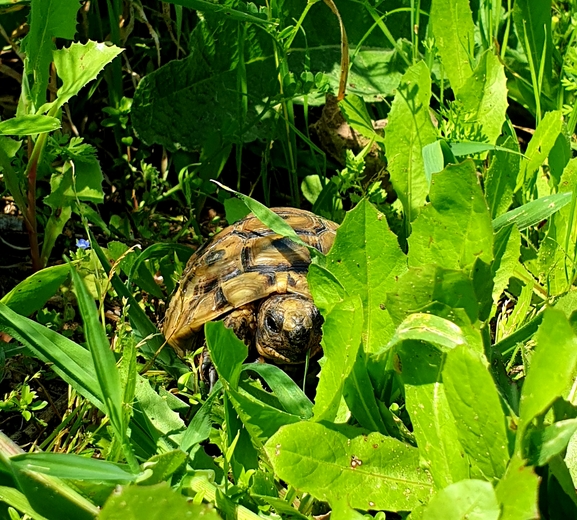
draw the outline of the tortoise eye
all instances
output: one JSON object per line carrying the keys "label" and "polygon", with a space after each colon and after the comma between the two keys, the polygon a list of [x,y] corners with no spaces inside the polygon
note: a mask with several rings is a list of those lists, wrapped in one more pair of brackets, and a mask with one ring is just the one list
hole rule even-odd
{"label": "tortoise eye", "polygon": [[280,332],[280,328],[278,324],[274,318],[270,315],[266,317],[266,325],[269,330],[274,333],[276,333]]}

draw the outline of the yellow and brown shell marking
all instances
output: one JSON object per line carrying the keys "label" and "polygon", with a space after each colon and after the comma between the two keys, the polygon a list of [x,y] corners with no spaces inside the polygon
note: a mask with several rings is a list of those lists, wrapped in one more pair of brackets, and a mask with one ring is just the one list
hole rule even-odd
{"label": "yellow and brown shell marking", "polygon": [[[273,232],[252,215],[226,228],[196,251],[187,264],[178,288],[171,301],[167,312],[163,329],[170,344],[179,352],[190,350],[195,335],[206,322],[213,320],[253,302],[257,303],[275,294],[296,294],[310,300],[310,294],[306,279],[310,258],[309,250]],[[275,212],[289,224],[306,243],[325,253],[331,248],[335,236],[336,224],[306,211],[292,208],[274,208]],[[277,357],[282,362],[295,362],[286,356],[267,355],[260,352],[268,357]],[[249,307],[253,313],[258,312],[258,304]],[[227,323],[234,326],[234,319],[231,315]],[[255,317],[255,327],[260,326]]]}

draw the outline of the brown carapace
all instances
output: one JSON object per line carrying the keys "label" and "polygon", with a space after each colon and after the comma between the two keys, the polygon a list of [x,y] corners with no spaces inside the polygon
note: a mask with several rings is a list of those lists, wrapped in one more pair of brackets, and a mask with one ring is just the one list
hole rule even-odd
{"label": "brown carapace", "polygon": [[[260,355],[277,363],[296,363],[304,361],[309,350],[312,356],[320,350],[322,318],[312,300],[306,278],[310,261],[310,253],[306,248],[272,231],[251,214],[237,223],[226,228],[201,247],[189,260],[177,290],[172,298],[166,314],[163,330],[169,342],[180,355],[199,346],[202,335],[202,327],[206,322],[221,318],[247,345],[255,347]],[[289,208],[272,209],[291,226],[303,241],[323,253],[327,253],[334,241],[337,224],[304,210]]]}

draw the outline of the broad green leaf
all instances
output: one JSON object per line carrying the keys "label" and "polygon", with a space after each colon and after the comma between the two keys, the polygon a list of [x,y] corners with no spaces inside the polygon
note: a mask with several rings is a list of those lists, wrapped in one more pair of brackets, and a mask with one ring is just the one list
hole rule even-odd
{"label": "broad green leaf", "polygon": [[253,363],[252,365],[244,366],[243,370],[248,370],[257,373],[267,384],[278,399],[280,403],[287,412],[305,419],[312,417],[313,413],[313,405],[309,399],[290,377],[279,367],[271,364],[261,363]]}
{"label": "broad green leaf", "polygon": [[516,184],[516,190],[522,187],[526,192],[526,198],[530,198],[530,194],[537,182],[537,173],[540,166],[544,163],[555,143],[562,129],[563,123],[563,119],[561,111],[557,110],[555,111],[547,112],[537,127],[529,143],[525,152],[525,156],[521,162],[521,166]]}
{"label": "broad green leaf", "polygon": [[493,489],[490,483],[479,480],[463,480],[449,486],[438,493],[433,497],[423,512],[422,520],[498,520],[500,516],[500,507]]}
{"label": "broad green leaf", "polygon": [[360,298],[357,296],[348,298],[334,306],[329,314],[324,316],[322,344],[324,357],[321,361],[322,367],[313,410],[315,421],[325,420],[333,421],[336,416],[343,392],[344,384],[353,367],[361,341],[361,336],[363,329],[363,310]]}
{"label": "broad green leaf", "polygon": [[220,518],[214,508],[200,504],[195,504],[178,492],[173,491],[166,482],[152,486],[128,486],[121,488],[110,496],[98,516],[99,520],[165,520],[171,518],[205,518],[209,520],[216,520]]}
{"label": "broad green leaf", "polygon": [[316,306],[320,311],[323,316],[330,313],[335,304],[343,301],[347,296],[345,289],[331,272],[325,268],[315,263],[311,263],[307,276],[307,281]]}
{"label": "broad green leaf", "polygon": [[50,180],[51,194],[44,198],[44,202],[53,209],[56,209],[75,204],[77,200],[98,203],[103,203],[104,195],[102,188],[103,177],[100,165],[96,158],[89,158],[85,160],[81,159],[76,159],[72,162],[67,162],[63,168],[63,172],[53,174]]}
{"label": "broad green leaf", "polygon": [[387,343],[394,332],[394,326],[385,306],[386,293],[394,288],[396,278],[406,271],[406,258],[399,247],[396,236],[389,230],[385,216],[377,211],[368,201],[364,200],[345,216],[345,220],[338,229],[336,238],[332,248],[326,257],[326,269],[331,272],[349,295],[360,295],[365,318],[364,327],[365,335],[363,341],[367,353],[374,352]]}
{"label": "broad green leaf", "polygon": [[343,100],[339,102],[339,106],[348,124],[360,134],[368,139],[373,139],[377,142],[384,144],[384,138],[375,131],[371,118],[368,113],[366,106],[362,98],[354,94],[348,94]]}
{"label": "broad green leaf", "polygon": [[152,485],[167,481],[177,470],[185,464],[189,455],[180,449],[176,449],[168,452],[156,454],[142,465],[143,472],[146,472],[144,477],[139,478],[138,485]]}
{"label": "broad green leaf", "polygon": [[499,298],[508,285],[510,279],[514,274],[519,261],[521,242],[521,236],[517,227],[513,224],[502,228],[495,234],[494,245],[494,255],[495,259],[491,267],[494,283],[492,294],[494,304],[496,304]]}
{"label": "broad green leaf", "polygon": [[538,491],[540,478],[535,473],[533,468],[525,466],[523,461],[515,454],[511,460],[503,477],[496,486],[495,491],[502,509],[500,520],[533,520],[539,518],[538,495]]}
{"label": "broad green leaf", "polygon": [[444,316],[444,309],[463,309],[472,323],[476,321],[479,313],[479,304],[472,281],[463,271],[453,270],[447,270],[431,265],[427,265],[421,268],[411,268],[404,275],[400,276],[392,291],[387,294],[386,307],[394,322],[398,325],[409,315],[418,312],[431,312],[437,307],[443,312],[432,312],[435,314],[455,320],[455,316]]}
{"label": "broad green leaf", "polygon": [[444,66],[444,70],[448,77],[452,88],[455,93],[459,91],[466,81],[473,73],[471,65],[474,58],[474,32],[475,28],[471,11],[468,0],[433,0],[431,5],[430,20],[435,41]]}
{"label": "broad green leaf", "polygon": [[441,381],[441,374],[444,358],[442,352],[431,343],[427,344],[420,341],[406,340],[394,350],[394,364],[403,382],[405,390],[406,407],[412,422],[421,457],[432,476],[437,489],[442,489],[451,484],[469,477],[468,462],[458,436],[458,425],[451,413],[447,400],[445,388]]}
{"label": "broad green leaf", "polygon": [[64,479],[108,481],[123,483],[134,481],[138,475],[131,473],[127,466],[122,466],[103,460],[88,458],[73,454],[61,453],[29,453],[11,457],[11,463],[21,470],[42,473]]}
{"label": "broad green leaf", "polygon": [[386,348],[391,348],[395,345],[407,340],[422,341],[429,343],[438,347],[443,351],[452,349],[460,345],[466,344],[467,340],[460,327],[451,321],[435,315],[417,312],[408,316],[397,328],[393,337]]}
{"label": "broad green leaf", "polygon": [[530,465],[543,466],[549,462],[552,458],[564,452],[572,436],[577,430],[577,419],[570,419],[559,421],[546,426],[540,425],[534,428],[528,429],[529,458],[528,462]]}
{"label": "broad green leaf", "polygon": [[[509,152],[500,150],[495,150],[490,166],[487,171],[485,181],[485,194],[491,213],[491,218],[495,218],[505,213],[512,203],[517,177],[519,173],[521,158],[519,154]],[[513,137],[509,136],[502,144],[503,148],[518,152],[519,148],[518,142]]]}
{"label": "broad green leaf", "polygon": [[430,193],[430,204],[425,207],[413,223],[413,231],[408,240],[409,246],[409,266],[420,266],[434,264],[447,269],[470,269],[478,258],[490,265],[493,258],[493,233],[489,211],[476,175],[474,162],[469,159],[458,165],[450,165],[444,171],[433,176]]}
{"label": "broad green leaf", "polygon": [[441,141],[437,140],[423,147],[422,151],[426,178],[430,188],[430,186],[433,174],[441,172],[444,168],[444,159]]}
{"label": "broad green leaf", "polygon": [[40,270],[33,274],[17,285],[0,300],[0,302],[6,305],[15,312],[24,316],[28,316],[42,308],[49,298],[53,296],[61,285],[68,279],[70,271],[68,265],[57,265]]}
{"label": "broad green leaf", "polygon": [[234,333],[232,329],[229,329],[220,321],[206,323],[204,327],[207,347],[210,353],[210,358],[226,390],[237,387],[243,363],[248,354],[248,348]]}
{"label": "broad green leaf", "polygon": [[547,286],[550,296],[556,296],[562,294],[570,288],[575,276],[576,269],[575,262],[577,250],[577,159],[572,159],[564,170],[559,183],[559,192],[571,197],[570,203],[563,207],[550,218],[546,235],[540,246],[538,253],[538,258],[540,270],[540,281]]}
{"label": "broad green leaf", "polygon": [[412,223],[425,203],[429,190],[423,157],[423,150],[425,146],[435,141],[437,137],[437,132],[433,125],[429,111],[429,105],[431,94],[431,85],[430,72],[425,63],[421,61],[407,70],[402,79],[394,98],[389,116],[385,134],[385,144],[387,152],[388,168],[394,188],[403,205],[407,221]]}
{"label": "broad green leaf", "polygon": [[60,128],[61,124],[60,120],[54,117],[42,115],[24,115],[0,122],[0,134],[20,136],[33,135],[40,133],[53,131]]}
{"label": "broad green leaf", "polygon": [[493,228],[497,233],[503,227],[514,223],[518,228],[520,232],[547,219],[571,202],[571,193],[559,193],[552,195],[546,196],[527,203],[498,217],[492,221]]}
{"label": "broad green leaf", "polygon": [[432,491],[430,476],[419,465],[418,450],[399,441],[376,433],[348,437],[319,423],[303,422],[281,428],[265,445],[265,450],[277,476],[301,491],[309,493],[317,499],[331,503],[345,499],[351,507],[366,510],[408,511],[430,498]]}
{"label": "broad green leaf", "polygon": [[[533,64],[536,75],[539,75],[542,67],[543,73],[543,85],[546,91],[552,87],[552,67],[553,45],[551,30],[551,0],[542,0],[535,2],[528,0],[518,0],[514,3],[513,16],[515,26],[519,40],[523,46],[526,54],[531,56],[531,60]],[[529,46],[527,49],[526,45],[525,34]]]}
{"label": "broad green leaf", "polygon": [[83,281],[77,271],[75,266],[69,264],[72,278],[84,327],[84,331],[90,353],[93,361],[97,379],[100,387],[107,413],[114,428],[119,436],[120,441],[123,437],[126,430],[126,425],[124,420],[122,394],[119,375],[116,365],[116,361],[103,326],[99,320],[97,308]]}
{"label": "broad green leaf", "polygon": [[554,309],[547,309],[536,337],[537,344],[521,393],[519,424],[517,434],[517,447],[518,453],[522,449],[525,431],[534,418],[545,413],[557,398],[566,396],[571,387],[577,365],[577,338],[569,322],[562,311]]}
{"label": "broad green leaf", "polygon": [[63,231],[65,226],[72,214],[72,206],[68,205],[61,208],[52,209],[50,217],[46,224],[44,232],[44,241],[42,245],[41,257],[43,265],[47,263],[51,252],[56,243],[56,241]]}
{"label": "broad green leaf", "polygon": [[24,72],[31,87],[31,93],[33,106],[28,108],[26,113],[34,112],[45,103],[49,77],[49,67],[53,57],[52,53],[55,49],[54,38],[61,38],[72,40],[76,32],[77,12],[80,6],[79,0],[32,0],[30,18],[30,31],[22,43],[22,51],[26,54]]}
{"label": "broad green leaf", "polygon": [[105,66],[124,50],[114,46],[89,40],[86,44],[74,43],[67,48],[52,52],[58,75],[62,81],[62,85],[57,92],[57,98],[51,111],[62,106],[82,89],[86,84],[95,79]]}
{"label": "broad green leaf", "polygon": [[47,518],[37,513],[31,505],[26,496],[20,491],[14,488],[5,486],[0,486],[0,501],[35,520],[45,520]]}
{"label": "broad green leaf", "polygon": [[[401,433],[393,415],[384,404],[377,402],[375,389],[369,374],[367,358],[361,345],[357,353],[357,358],[348,377],[345,381],[343,396],[346,404],[352,415],[363,428],[401,439]],[[384,363],[380,367],[384,369],[379,374],[381,383],[386,385],[384,373],[385,368]]]}
{"label": "broad green leaf", "polygon": [[465,451],[480,470],[485,478],[490,481],[496,481],[504,475],[509,458],[505,416],[502,410],[498,393],[486,363],[480,356],[465,345],[461,345],[447,353],[443,373],[443,380],[450,409],[459,427],[458,436]]}
{"label": "broad green leaf", "polygon": [[[258,137],[275,136],[275,123],[270,104],[279,89],[271,37],[255,24],[244,25],[243,48],[239,48],[238,35],[238,23],[218,13],[205,12],[192,32],[190,39],[190,54],[183,60],[173,60],[142,78],[135,92],[131,115],[135,130],[140,139],[149,144],[156,143],[161,144],[171,150],[179,149],[194,150],[201,148],[207,139],[207,128],[218,129],[224,142],[242,143],[252,141]],[[242,95],[235,87],[238,75],[238,55],[244,51],[244,75],[246,79],[246,108],[241,111]],[[226,1],[222,5],[234,9],[239,3]],[[181,117],[184,110],[188,117]]]}
{"label": "broad green leaf", "polygon": [[233,405],[236,412],[241,421],[243,426],[250,435],[250,439],[257,448],[261,448],[268,440],[272,436],[283,426],[300,422],[301,418],[296,415],[288,413],[280,409],[270,405],[255,397],[241,388],[238,391],[231,388],[226,390],[229,399]]}
{"label": "broad green leaf", "polygon": [[466,115],[459,131],[469,135],[475,135],[476,139],[494,144],[501,133],[501,129],[505,121],[507,106],[507,95],[506,80],[503,63],[489,50],[482,55],[476,68],[472,75],[466,79],[456,93],[456,100],[462,104],[462,108]]}
{"label": "broad green leaf", "polygon": [[250,209],[240,199],[233,197],[225,200],[224,204],[226,219],[229,224],[232,224],[240,220],[245,217],[250,213]]}

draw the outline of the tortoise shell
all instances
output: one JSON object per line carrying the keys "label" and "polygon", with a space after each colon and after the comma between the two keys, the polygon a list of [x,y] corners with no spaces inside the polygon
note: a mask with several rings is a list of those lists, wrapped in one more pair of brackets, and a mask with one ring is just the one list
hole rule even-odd
{"label": "tortoise shell", "polygon": [[[274,294],[294,293],[311,298],[306,278],[310,261],[310,253],[306,248],[276,233],[263,224],[258,218],[251,214],[223,230],[197,250],[188,261],[177,290],[172,298],[166,314],[163,330],[170,344],[178,350],[185,351],[191,347],[192,339],[205,323],[220,317],[233,310],[255,301],[264,299]],[[304,210],[288,208],[271,209],[287,222],[306,243],[323,253],[327,253],[333,243],[337,224]]]}

